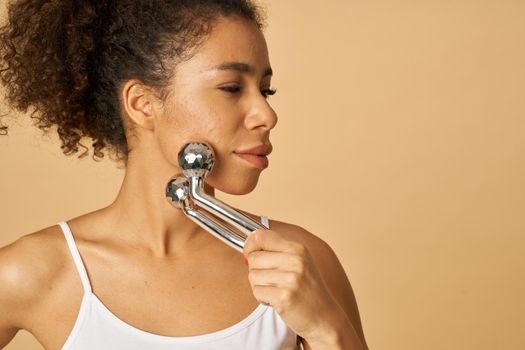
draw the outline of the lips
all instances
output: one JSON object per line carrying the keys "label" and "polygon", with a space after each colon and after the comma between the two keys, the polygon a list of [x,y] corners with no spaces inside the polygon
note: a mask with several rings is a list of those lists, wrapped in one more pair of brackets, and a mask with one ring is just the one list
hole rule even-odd
{"label": "lips", "polygon": [[249,163],[257,168],[262,169],[266,169],[269,165],[269,161],[267,157],[263,155],[244,154],[240,154],[236,153],[237,156],[243,159]]}
{"label": "lips", "polygon": [[249,154],[259,156],[264,156],[269,155],[272,151],[272,145],[270,144],[267,145],[263,144],[252,148],[243,150],[235,151],[235,153],[240,154]]}
{"label": "lips", "polygon": [[272,152],[272,144],[264,145],[265,144],[243,150],[234,152],[237,156],[243,159],[258,168],[263,169],[267,168],[269,164],[269,160],[266,156]]}

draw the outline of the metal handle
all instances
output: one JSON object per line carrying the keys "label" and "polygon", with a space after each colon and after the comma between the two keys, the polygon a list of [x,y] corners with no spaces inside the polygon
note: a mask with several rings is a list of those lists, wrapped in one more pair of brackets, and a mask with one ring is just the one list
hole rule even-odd
{"label": "metal handle", "polygon": [[223,202],[205,193],[203,186],[203,177],[193,176],[189,180],[190,190],[189,194],[195,204],[231,224],[247,235],[258,229],[264,228],[263,226],[249,217],[232,208]]}

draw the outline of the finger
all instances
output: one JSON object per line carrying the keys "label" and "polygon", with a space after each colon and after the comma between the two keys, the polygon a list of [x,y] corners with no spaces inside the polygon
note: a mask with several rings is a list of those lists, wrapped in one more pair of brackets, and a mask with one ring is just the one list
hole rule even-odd
{"label": "finger", "polygon": [[273,286],[283,288],[299,288],[299,274],[294,272],[277,270],[261,269],[257,269],[255,270],[250,270],[248,278],[252,287],[259,286]]}
{"label": "finger", "polygon": [[279,269],[285,271],[294,271],[298,272],[302,270],[303,263],[301,257],[295,254],[279,252],[259,251],[254,251],[248,255],[247,259],[248,261],[248,265],[250,269]]}
{"label": "finger", "polygon": [[271,230],[263,229],[259,229],[248,235],[248,236],[245,242],[243,252],[245,256],[248,256],[251,252],[259,250],[282,252],[287,252],[292,253],[298,251],[300,244],[293,241],[287,240],[280,235],[276,232]]}
{"label": "finger", "polygon": [[272,307],[277,311],[275,312],[281,313],[283,309],[289,302],[291,293],[290,290],[273,286],[261,286],[257,285],[252,288],[253,294],[254,296],[259,302]]}

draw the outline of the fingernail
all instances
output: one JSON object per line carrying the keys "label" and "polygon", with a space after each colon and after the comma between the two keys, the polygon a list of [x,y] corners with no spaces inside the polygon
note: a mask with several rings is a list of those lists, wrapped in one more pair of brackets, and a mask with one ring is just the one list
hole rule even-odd
{"label": "fingernail", "polygon": [[246,266],[248,266],[248,261],[246,257],[244,255],[243,257],[243,261]]}

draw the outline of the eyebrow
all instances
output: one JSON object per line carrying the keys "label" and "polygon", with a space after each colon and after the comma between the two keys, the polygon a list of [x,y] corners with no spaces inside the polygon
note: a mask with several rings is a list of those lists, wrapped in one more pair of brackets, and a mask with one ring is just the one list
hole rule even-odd
{"label": "eyebrow", "polygon": [[[255,68],[252,66],[248,64],[241,62],[226,62],[212,68],[212,70],[233,70],[242,73],[246,74],[255,75]],[[272,68],[268,67],[264,71],[262,76],[264,77],[268,76],[272,76],[273,74]]]}

